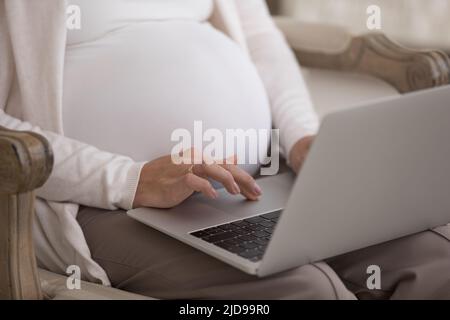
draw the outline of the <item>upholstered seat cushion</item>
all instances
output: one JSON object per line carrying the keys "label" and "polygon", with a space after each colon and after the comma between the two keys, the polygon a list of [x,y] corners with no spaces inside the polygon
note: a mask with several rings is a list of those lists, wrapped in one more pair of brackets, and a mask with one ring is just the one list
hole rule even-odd
{"label": "upholstered seat cushion", "polygon": [[320,117],[328,113],[357,105],[363,104],[369,101],[385,97],[394,96],[399,96],[398,92],[394,87],[383,81],[368,75],[328,70],[307,68],[303,68],[304,77],[311,94],[314,105]]}
{"label": "upholstered seat cushion", "polygon": [[80,289],[68,289],[67,284],[67,277],[54,273],[45,270],[39,269],[39,274],[42,290],[46,299],[57,300],[153,300],[153,299],[143,296],[127,292],[117,289],[83,281],[81,283]]}

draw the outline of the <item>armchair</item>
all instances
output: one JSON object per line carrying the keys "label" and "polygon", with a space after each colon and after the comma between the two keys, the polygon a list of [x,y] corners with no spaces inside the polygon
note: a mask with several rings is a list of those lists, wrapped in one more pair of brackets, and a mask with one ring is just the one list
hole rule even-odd
{"label": "armchair", "polygon": [[[339,107],[343,107],[355,102],[355,95],[359,101],[385,95],[397,94],[449,84],[450,72],[450,61],[447,55],[439,51],[415,51],[400,46],[381,34],[370,34],[354,37],[343,29],[331,26],[303,23],[287,18],[276,18],[276,22],[285,35],[300,62],[305,68],[306,81],[311,90],[313,99],[322,115]],[[118,290],[88,283],[82,283],[82,289],[76,294],[70,294],[65,287],[64,277],[37,268],[33,249],[32,232],[34,190],[42,185],[50,174],[53,162],[52,151],[46,140],[39,135],[29,132],[17,132],[0,127],[0,299],[81,299],[138,299],[143,297]],[[341,98],[323,99],[324,86],[337,87]],[[344,99],[341,90],[343,77],[347,77],[347,88],[350,92]],[[362,79],[366,87],[361,89]]]}
{"label": "armchair", "polygon": [[32,237],[33,207],[34,195],[33,190],[39,187],[46,181],[52,169],[53,161],[52,151],[47,141],[39,135],[29,132],[16,132],[0,127],[0,298],[7,299],[41,299],[42,295],[36,267]]}

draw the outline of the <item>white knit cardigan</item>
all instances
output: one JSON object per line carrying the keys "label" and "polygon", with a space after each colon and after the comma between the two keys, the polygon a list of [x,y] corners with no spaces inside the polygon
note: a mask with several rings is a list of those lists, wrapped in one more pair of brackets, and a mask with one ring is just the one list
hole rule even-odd
{"label": "white knit cardigan", "polygon": [[[59,273],[64,273],[68,265],[80,265],[83,278],[109,285],[109,280],[104,270],[93,260],[81,229],[76,220],[79,205],[110,209],[130,209],[132,204],[143,163],[137,163],[130,158],[102,151],[92,146],[64,137],[62,118],[62,97],[64,60],[66,44],[66,0],[0,0],[0,125],[15,130],[32,130],[45,136],[51,143],[55,157],[54,169],[47,183],[37,191],[36,212],[34,231],[37,258],[40,266]],[[280,128],[280,139],[285,152],[289,151],[296,141],[306,135],[315,133],[319,124],[294,56],[270,17],[263,0],[215,0],[215,9],[210,22],[238,43],[249,54],[256,66],[264,83],[271,103],[274,126]]]}

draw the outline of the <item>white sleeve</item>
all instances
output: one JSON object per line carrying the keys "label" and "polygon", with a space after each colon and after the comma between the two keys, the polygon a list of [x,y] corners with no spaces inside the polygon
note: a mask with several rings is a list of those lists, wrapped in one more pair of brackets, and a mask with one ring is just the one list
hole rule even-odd
{"label": "white sleeve", "polygon": [[32,131],[40,134],[47,138],[52,147],[54,155],[54,168],[47,182],[37,190],[37,196],[50,201],[74,203],[94,207],[109,209],[113,210],[118,208],[131,209],[143,163],[137,163],[127,157],[101,151],[91,146],[48,131],[44,131],[39,128],[10,116],[0,109],[0,126],[13,130],[24,131]]}
{"label": "white sleeve", "polygon": [[270,102],[274,128],[280,129],[280,140],[283,153],[287,156],[295,143],[304,136],[318,133],[319,121],[313,106],[299,66],[293,53],[284,37],[275,24],[264,0],[239,0],[235,2],[239,13],[242,26],[251,58],[254,63],[265,86]]}

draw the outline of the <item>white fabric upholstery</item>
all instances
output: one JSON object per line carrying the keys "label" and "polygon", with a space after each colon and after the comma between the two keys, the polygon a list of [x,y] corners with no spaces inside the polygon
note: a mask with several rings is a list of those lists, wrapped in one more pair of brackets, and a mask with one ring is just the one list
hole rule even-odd
{"label": "white fabric upholstery", "polygon": [[339,26],[304,22],[298,19],[289,18],[289,17],[278,16],[273,18],[278,26],[282,31],[292,48],[297,49],[307,50],[315,52],[332,53],[339,53],[345,50],[352,40],[352,35],[347,29]]}
{"label": "white fabric upholstery", "polygon": [[384,97],[399,95],[398,91],[393,87],[387,83],[374,77],[367,75],[336,71],[307,68],[302,68],[306,83],[308,87],[316,110],[321,118],[328,113],[361,104],[366,102]]}
{"label": "white fabric upholstery", "polygon": [[[305,81],[309,89],[312,100],[316,111],[321,118],[329,112],[336,111],[372,100],[388,96],[399,95],[398,91],[394,87],[379,79],[368,75],[330,70],[306,68],[302,68]],[[331,53],[338,53],[342,52],[347,48],[351,41],[353,36],[346,28],[332,25],[313,23],[307,23],[299,20],[286,17],[279,16],[275,18],[277,26],[281,29],[289,43],[294,49],[299,49],[312,52]]]}
{"label": "white fabric upholstery", "polygon": [[282,7],[280,13],[298,18],[303,21],[341,26],[348,28],[353,34],[369,33],[366,24],[368,16],[365,11],[369,5],[378,5],[381,10],[381,19],[382,29],[377,31],[382,32],[398,42],[411,47],[441,49],[450,52],[450,21],[449,17],[450,11],[450,1],[444,0],[360,0],[280,0]]}
{"label": "white fabric upholstery", "polygon": [[44,294],[47,299],[56,300],[153,300],[153,299],[143,296],[127,292],[113,288],[83,281],[81,283],[81,288],[72,290],[68,289],[66,283],[67,277],[54,273],[40,269],[39,271],[39,275],[41,282],[41,286]]}

